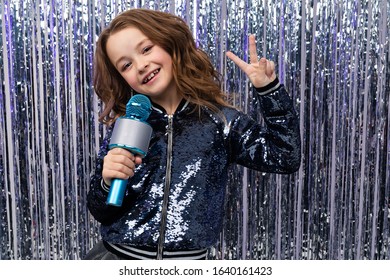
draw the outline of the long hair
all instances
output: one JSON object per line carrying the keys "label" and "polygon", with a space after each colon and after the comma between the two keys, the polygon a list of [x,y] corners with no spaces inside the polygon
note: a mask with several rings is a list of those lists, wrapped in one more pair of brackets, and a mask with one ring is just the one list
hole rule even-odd
{"label": "long hair", "polygon": [[229,106],[225,99],[225,95],[221,89],[221,80],[220,75],[213,66],[207,54],[202,50],[197,47],[191,32],[184,20],[177,16],[167,13],[153,10],[143,9],[131,9],[120,14],[113,19],[109,26],[102,31],[97,42],[94,65],[94,88],[97,95],[104,102],[104,108],[98,120],[110,125],[117,117],[125,114],[125,110],[126,104],[133,92],[131,88],[110,61],[107,54],[106,45],[109,38],[114,33],[129,27],[134,27],[138,29],[154,43],[162,48],[171,56],[173,65],[173,76],[178,92],[184,99],[188,100],[197,105],[198,110],[201,106],[205,106],[215,112],[219,112],[217,105]]}

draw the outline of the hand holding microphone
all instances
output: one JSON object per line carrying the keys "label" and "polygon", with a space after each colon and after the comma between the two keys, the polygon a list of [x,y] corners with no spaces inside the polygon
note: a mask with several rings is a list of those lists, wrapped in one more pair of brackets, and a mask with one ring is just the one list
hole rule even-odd
{"label": "hand holding microphone", "polygon": [[[126,168],[134,169],[136,163],[140,163],[140,158],[142,158],[146,155],[149,145],[150,139],[152,132],[152,128],[146,121],[150,114],[151,108],[150,100],[144,95],[137,94],[132,97],[127,104],[125,117],[117,118],[109,146],[110,152],[110,156],[114,157],[115,156],[122,155],[121,160],[121,164]],[[116,178],[112,180],[108,197],[106,203],[115,206],[121,206],[126,190],[128,180]],[[114,148],[120,148],[125,149],[125,151],[118,149]],[[112,162],[111,164],[120,164],[118,163]],[[128,171],[123,173],[130,173]]]}
{"label": "hand holding microphone", "polygon": [[110,186],[112,181],[115,178],[120,178],[125,179],[130,178],[134,175],[134,171],[137,165],[142,164],[142,157],[133,154],[129,151],[125,149],[121,148],[112,148],[107,154],[104,158],[102,176],[106,184]]}

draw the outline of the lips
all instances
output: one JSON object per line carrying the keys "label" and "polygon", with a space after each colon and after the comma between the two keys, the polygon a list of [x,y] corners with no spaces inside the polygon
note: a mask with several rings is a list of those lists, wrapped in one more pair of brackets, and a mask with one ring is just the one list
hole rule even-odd
{"label": "lips", "polygon": [[152,71],[147,77],[143,79],[142,83],[145,84],[149,82],[158,72],[159,74],[160,69],[155,69],[157,70]]}

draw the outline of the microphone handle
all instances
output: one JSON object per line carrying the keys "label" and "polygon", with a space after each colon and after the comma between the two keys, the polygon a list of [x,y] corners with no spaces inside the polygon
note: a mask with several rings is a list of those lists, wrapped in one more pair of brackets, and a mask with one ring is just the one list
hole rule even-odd
{"label": "microphone handle", "polygon": [[109,194],[107,198],[106,204],[115,206],[120,207],[122,204],[126,189],[128,181],[129,180],[123,179],[113,179],[110,187]]}
{"label": "microphone handle", "polygon": [[[112,133],[110,142],[109,149],[118,148],[123,148],[128,150],[135,155],[145,156],[148,149],[151,136],[152,132],[152,127],[148,123],[133,119],[129,118],[120,118],[116,120],[114,129]],[[106,204],[121,207],[125,194],[127,186],[128,180],[126,180],[115,178],[112,182],[106,202]],[[135,130],[138,133],[134,133]]]}

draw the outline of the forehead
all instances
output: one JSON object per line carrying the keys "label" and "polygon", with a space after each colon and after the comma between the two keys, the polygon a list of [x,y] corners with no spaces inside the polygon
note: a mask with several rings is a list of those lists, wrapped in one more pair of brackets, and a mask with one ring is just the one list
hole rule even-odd
{"label": "forehead", "polygon": [[120,56],[124,55],[121,53],[127,51],[136,49],[142,42],[148,39],[145,34],[142,33],[138,28],[134,27],[127,27],[118,31],[117,31],[110,35],[106,43],[106,47],[108,56],[112,59],[117,54]]}
{"label": "forehead", "polygon": [[138,28],[130,26],[120,30],[114,32],[108,37],[107,42],[107,47],[110,45],[114,45],[126,43],[129,44],[136,44],[141,40],[147,38],[145,34],[141,32]]}

